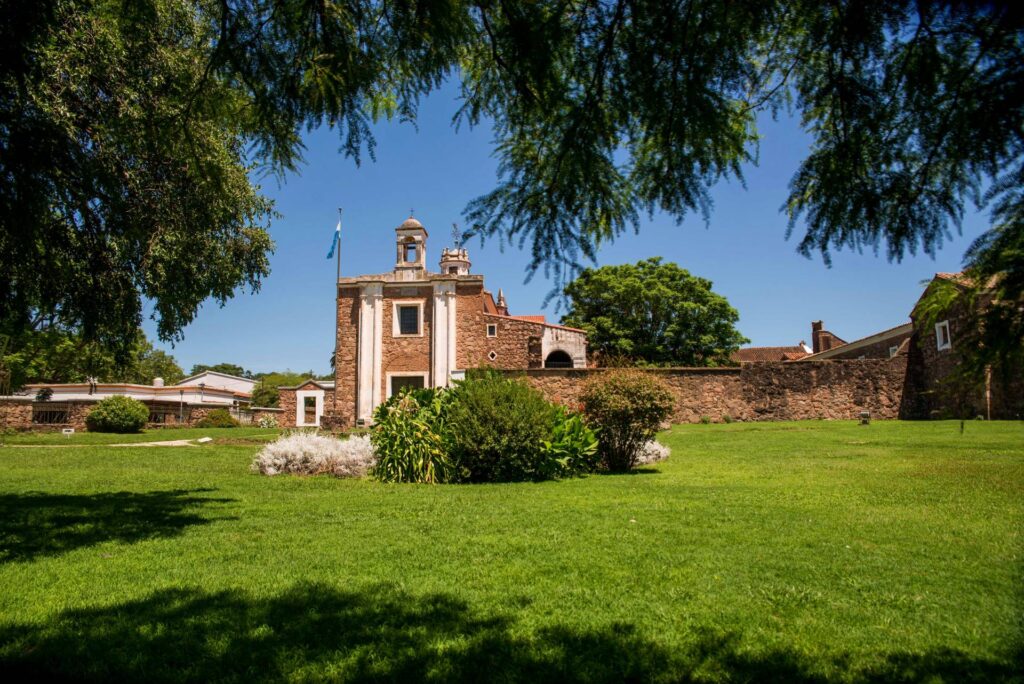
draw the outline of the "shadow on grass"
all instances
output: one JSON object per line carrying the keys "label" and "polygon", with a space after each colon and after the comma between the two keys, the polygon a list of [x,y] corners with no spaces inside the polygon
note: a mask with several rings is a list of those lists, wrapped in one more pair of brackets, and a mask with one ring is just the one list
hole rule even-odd
{"label": "shadow on grass", "polygon": [[[267,600],[232,591],[163,590],[141,600],[110,607],[68,611],[43,624],[7,625],[0,629],[0,669],[17,680],[40,677],[69,680],[172,681],[328,680],[335,681],[527,681],[531,682],[734,681],[821,682],[820,663],[808,663],[803,656],[785,652],[752,655],[740,649],[737,638],[705,636],[685,651],[672,652],[639,634],[631,625],[615,624],[596,630],[563,625],[530,632],[516,628],[514,616],[481,614],[451,595],[412,596],[387,584],[356,592],[340,591],[327,585],[303,584]],[[977,660],[954,651],[893,659],[877,670],[852,673],[854,680],[915,681],[939,678],[949,681],[1001,681],[1013,676],[1008,665]]]}
{"label": "shadow on grass", "polygon": [[111,492],[82,495],[49,494],[36,492],[0,495],[0,562],[31,560],[39,556],[54,555],[109,541],[130,543],[148,539],[174,536],[183,532],[187,527],[206,524],[219,519],[204,515],[198,508],[232,500],[195,495],[214,490],[196,489],[143,492]]}
{"label": "shadow on grass", "polygon": [[639,466],[624,472],[615,472],[604,470],[598,470],[592,473],[604,477],[625,476],[652,475],[661,474],[661,471],[652,466]]}

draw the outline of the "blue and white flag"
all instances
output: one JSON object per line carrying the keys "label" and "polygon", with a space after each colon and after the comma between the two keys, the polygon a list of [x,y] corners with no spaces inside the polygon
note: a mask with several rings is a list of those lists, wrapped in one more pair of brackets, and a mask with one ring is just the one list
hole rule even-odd
{"label": "blue and white flag", "polygon": [[329,260],[333,258],[335,253],[335,250],[340,241],[341,220],[339,220],[334,233],[331,246],[326,258]]}

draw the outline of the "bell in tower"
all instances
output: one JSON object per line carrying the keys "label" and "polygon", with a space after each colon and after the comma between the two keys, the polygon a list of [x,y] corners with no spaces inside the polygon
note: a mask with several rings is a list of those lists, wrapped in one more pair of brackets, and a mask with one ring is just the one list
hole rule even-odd
{"label": "bell in tower", "polygon": [[423,277],[426,271],[425,250],[427,232],[419,221],[411,216],[396,228],[396,240],[397,248],[395,272],[398,280],[414,280]]}

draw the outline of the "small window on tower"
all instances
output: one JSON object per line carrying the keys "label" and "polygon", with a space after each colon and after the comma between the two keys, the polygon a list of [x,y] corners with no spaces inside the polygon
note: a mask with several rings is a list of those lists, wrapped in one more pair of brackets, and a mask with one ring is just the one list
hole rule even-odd
{"label": "small window on tower", "polygon": [[398,313],[399,331],[401,335],[419,335],[419,307],[416,305],[397,306]]}
{"label": "small window on tower", "polygon": [[453,275],[457,275],[458,273],[458,267],[456,266],[450,266],[448,269],[448,273]]}
{"label": "small window on tower", "polygon": [[417,247],[415,243],[409,242],[404,245],[404,261],[408,263],[415,263],[417,260]]}
{"label": "small window on tower", "polygon": [[487,337],[497,337],[497,324],[487,324],[486,331],[487,329]]}

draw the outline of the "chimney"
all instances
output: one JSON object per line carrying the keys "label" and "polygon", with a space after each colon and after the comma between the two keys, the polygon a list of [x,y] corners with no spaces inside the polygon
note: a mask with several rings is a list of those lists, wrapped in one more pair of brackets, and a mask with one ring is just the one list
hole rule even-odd
{"label": "chimney", "polygon": [[813,353],[817,353],[823,351],[822,344],[823,321],[819,320],[812,322],[812,347]]}

